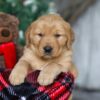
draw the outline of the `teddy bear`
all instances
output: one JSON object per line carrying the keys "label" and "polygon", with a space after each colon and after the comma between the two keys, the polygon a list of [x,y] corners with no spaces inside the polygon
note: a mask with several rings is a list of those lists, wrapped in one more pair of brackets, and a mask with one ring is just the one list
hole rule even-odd
{"label": "teddy bear", "polygon": [[0,12],[0,66],[2,67],[7,66],[5,67],[11,68],[15,65],[16,61],[16,47],[14,41],[18,36],[18,30],[19,20],[13,15],[8,14],[6,13]]}
{"label": "teddy bear", "polygon": [[1,11],[0,16],[0,44],[11,41],[18,36],[18,28],[19,20],[14,16],[6,13],[2,13]]}

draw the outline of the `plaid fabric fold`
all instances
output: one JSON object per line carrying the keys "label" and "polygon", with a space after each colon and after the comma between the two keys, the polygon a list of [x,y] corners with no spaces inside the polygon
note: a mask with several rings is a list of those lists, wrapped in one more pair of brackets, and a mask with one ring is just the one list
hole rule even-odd
{"label": "plaid fabric fold", "polygon": [[48,86],[40,86],[37,81],[37,78],[39,74],[39,71],[35,71],[35,72],[29,74],[25,80],[26,81],[22,84],[17,86],[13,86],[9,83],[8,78],[11,71],[9,70],[1,70],[0,68],[0,100],[68,100],[69,97],[72,91],[74,82],[74,78],[72,74],[68,73],[62,73],[56,78],[58,79],[55,79],[54,83]]}

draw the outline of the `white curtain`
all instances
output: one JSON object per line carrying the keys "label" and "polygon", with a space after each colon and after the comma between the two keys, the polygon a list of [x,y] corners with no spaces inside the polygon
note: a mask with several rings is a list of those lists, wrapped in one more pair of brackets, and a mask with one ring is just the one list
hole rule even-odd
{"label": "white curtain", "polygon": [[81,87],[96,89],[100,89],[100,0],[97,0],[97,2],[89,8],[88,9],[88,10],[83,13],[73,26],[73,29],[75,33],[75,42],[73,47],[74,51],[74,61],[79,71],[79,75],[77,81],[76,80],[77,85],[79,85]]}

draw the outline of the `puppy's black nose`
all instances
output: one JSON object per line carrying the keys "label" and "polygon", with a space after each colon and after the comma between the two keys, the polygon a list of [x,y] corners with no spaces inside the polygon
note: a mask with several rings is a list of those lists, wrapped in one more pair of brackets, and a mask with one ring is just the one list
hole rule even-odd
{"label": "puppy's black nose", "polygon": [[46,46],[42,49],[44,49],[44,52],[48,54],[52,52],[52,47],[50,46]]}

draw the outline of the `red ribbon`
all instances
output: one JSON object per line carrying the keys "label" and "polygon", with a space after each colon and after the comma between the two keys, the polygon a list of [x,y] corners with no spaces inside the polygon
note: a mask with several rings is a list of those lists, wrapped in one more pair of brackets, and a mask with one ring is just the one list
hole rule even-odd
{"label": "red ribbon", "polygon": [[3,55],[4,57],[5,62],[5,66],[10,69],[12,69],[16,63],[16,48],[14,42],[10,42],[6,43],[0,44],[0,55]]}

